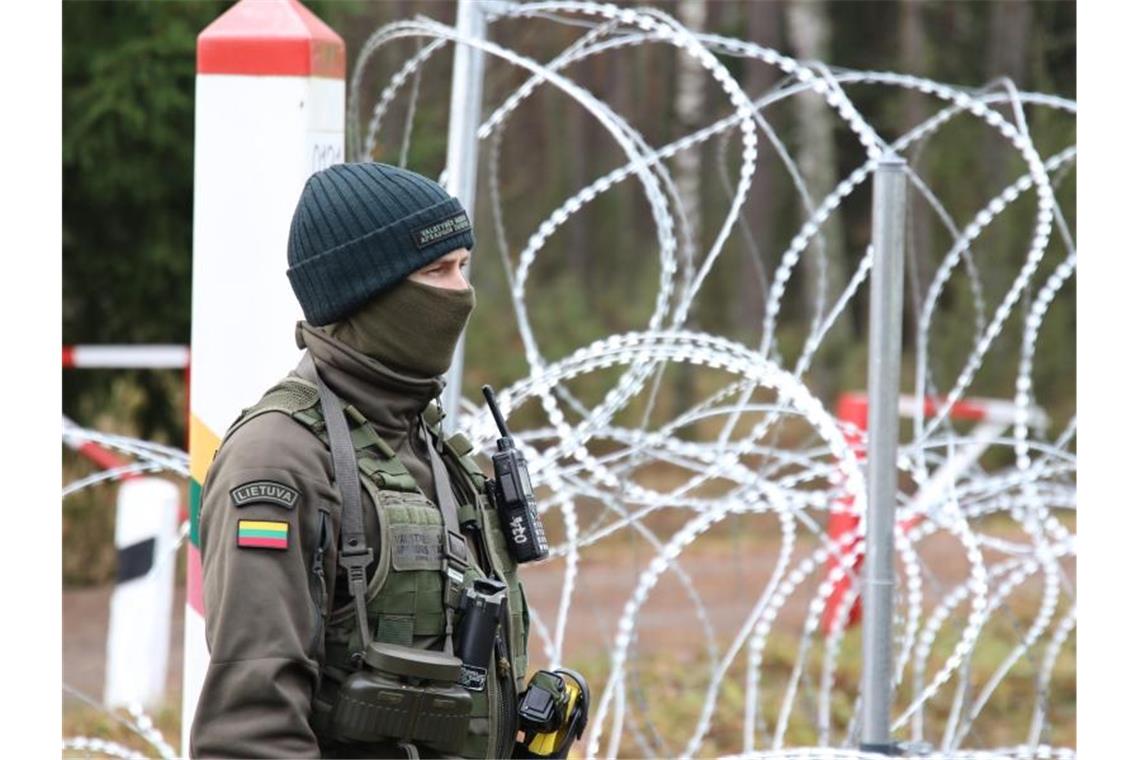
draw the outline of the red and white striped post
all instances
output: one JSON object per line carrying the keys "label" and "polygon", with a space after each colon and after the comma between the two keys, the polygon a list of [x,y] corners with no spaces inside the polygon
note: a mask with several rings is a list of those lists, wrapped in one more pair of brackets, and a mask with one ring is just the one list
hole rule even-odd
{"label": "red and white striped post", "polygon": [[179,488],[173,483],[160,477],[136,477],[125,480],[119,485],[116,508],[115,541],[117,556],[116,586],[111,598],[106,648],[106,670],[103,702],[109,706],[128,706],[136,703],[152,709],[160,706],[164,701],[171,629],[175,565],[173,551],[177,543],[179,502]]}
{"label": "red and white striped post", "polygon": [[[64,433],[64,444],[83,457],[103,470],[114,470],[126,466],[130,463],[116,453],[89,440],[76,440],[72,437],[68,437],[67,433],[68,429],[74,429],[79,427],[64,415],[63,419]],[[137,477],[137,474],[132,472],[122,475],[121,480]]]}
{"label": "red and white striped post", "polygon": [[[138,704],[151,708],[160,706],[165,696],[165,682],[168,665],[174,579],[172,553],[177,543],[179,511],[179,490],[173,483],[158,477],[140,476],[136,471],[119,474],[115,524],[115,543],[117,555],[116,587],[111,597],[106,642],[106,660],[103,702],[109,706],[127,706]],[[109,449],[66,433],[77,425],[64,416],[64,444],[100,468],[108,471],[126,467],[130,462]]]}
{"label": "red and white striped post", "polygon": [[[861,468],[866,461],[867,399],[866,394],[842,393],[837,403],[836,418],[847,425],[843,430],[845,441],[852,447],[857,461]],[[855,531],[862,519],[854,510],[854,498],[845,492],[833,507],[829,516],[828,533],[830,539],[838,543],[840,556],[846,556],[852,552],[857,541]],[[839,579],[827,600],[822,621],[825,631],[831,632],[836,624],[840,605],[851,584],[851,575],[859,576],[863,559],[860,554],[850,572]],[[850,625],[858,622],[861,616],[861,602],[856,598],[846,624]],[[840,563],[840,558],[830,553],[827,558],[824,574],[825,579]],[[848,535],[846,542],[839,540]]]}
{"label": "red and white striped post", "polygon": [[345,47],[341,38],[297,0],[240,0],[199,34],[197,52],[192,320],[192,386],[190,404],[191,504],[183,693],[182,748],[187,752],[189,733],[209,658],[205,640],[198,529],[200,490],[209,464],[230,421],[298,361],[292,326],[302,315],[285,276],[288,229],[305,180],[315,171],[344,160]]}
{"label": "red and white striped post", "polygon": [[[116,502],[115,541],[117,556],[116,588],[111,596],[106,644],[106,660],[103,702],[110,707],[138,704],[155,709],[163,703],[168,665],[175,565],[172,554],[177,542],[180,507],[179,488],[165,479],[126,472],[118,476],[119,485]],[[189,369],[189,349],[181,345],[79,345],[62,347],[63,369]],[[64,416],[65,444],[103,470],[115,470],[130,465],[130,461],[92,441],[82,441],[65,433],[76,424]]]}
{"label": "red and white striped post", "polygon": [[[910,507],[917,514],[898,523],[905,532],[917,524],[928,507],[937,502],[962,472],[976,461],[995,438],[1016,421],[1017,411],[1014,403],[1005,399],[969,398],[952,405],[948,415],[949,419],[976,423],[969,443],[962,446],[922,487],[911,499]],[[865,443],[868,417],[868,399],[865,393],[848,392],[840,395],[836,409],[836,418],[847,425],[843,435],[854,450],[857,461],[863,463],[866,459]],[[839,545],[839,555],[851,555],[857,542],[854,536],[862,517],[852,511],[853,500],[845,494],[836,503],[829,517],[828,536]],[[859,553],[850,571],[837,582],[826,602],[822,623],[825,631],[831,632],[837,624],[840,605],[851,584],[851,577],[860,575],[864,554]],[[911,417],[932,417],[945,400],[927,396],[920,404],[914,396],[901,396],[899,400],[899,415]],[[856,597],[844,625],[854,625],[861,621],[861,600]],[[1040,407],[1030,407],[1028,423],[1040,426],[1047,420]],[[825,567],[824,578],[840,563],[840,557],[829,555]],[[846,542],[839,540],[845,536],[851,536]]]}

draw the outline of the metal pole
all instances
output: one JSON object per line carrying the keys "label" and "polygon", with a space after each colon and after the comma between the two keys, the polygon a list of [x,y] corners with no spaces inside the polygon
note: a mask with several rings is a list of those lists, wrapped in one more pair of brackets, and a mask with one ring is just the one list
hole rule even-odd
{"label": "metal pole", "polygon": [[[484,64],[483,51],[457,42],[454,52],[448,138],[445,188],[460,201],[474,222],[476,181],[478,164],[478,147],[477,130],[481,119]],[[447,383],[443,396],[443,406],[447,416],[444,423],[445,430],[454,430],[461,396],[465,334],[459,338],[451,366],[446,377]],[[486,16],[480,0],[460,0],[457,9],[456,30],[460,35],[483,40],[486,34]],[[471,273],[469,264],[467,276],[470,281]]]}
{"label": "metal pole", "polygon": [[872,235],[873,259],[871,293],[868,380],[867,543],[863,593],[865,609],[863,640],[863,710],[861,750],[895,754],[890,738],[890,712],[892,692],[892,630],[894,610],[893,537],[897,483],[898,407],[903,306],[903,279],[907,181],[904,161],[890,154],[880,161],[874,175]]}

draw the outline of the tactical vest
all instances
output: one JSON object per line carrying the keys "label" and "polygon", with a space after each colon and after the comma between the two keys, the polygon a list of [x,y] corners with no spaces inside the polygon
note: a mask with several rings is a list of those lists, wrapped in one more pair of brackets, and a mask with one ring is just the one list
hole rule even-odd
{"label": "tactical vest", "polygon": [[[342,401],[349,424],[361,484],[372,500],[380,528],[378,560],[366,590],[368,621],[374,641],[441,650],[445,628],[444,590],[450,582],[440,560],[440,544],[445,535],[440,508],[422,492],[390,446],[375,431],[359,411]],[[462,752],[463,757],[510,757],[515,741],[517,695],[525,687],[529,618],[524,592],[496,511],[485,494],[486,477],[470,455],[474,446],[458,432],[442,441],[444,461],[453,484],[458,485],[459,521],[467,541],[471,562],[463,577],[463,589],[489,572],[507,585],[509,616],[504,634],[507,656],[492,655],[496,678],[488,678],[486,691],[473,693],[472,717]],[[322,720],[340,683],[354,668],[349,656],[361,645],[351,598],[326,615],[325,576],[337,569],[334,553],[339,545],[330,516],[321,508],[318,548],[312,560],[311,592],[324,624],[324,662],[320,675],[320,686],[314,699],[313,727],[321,739]],[[326,427],[316,386],[292,374],[273,387],[231,425],[223,441],[251,419],[270,412],[287,414],[329,447]],[[430,403],[422,416],[434,438],[441,438],[440,409]]]}

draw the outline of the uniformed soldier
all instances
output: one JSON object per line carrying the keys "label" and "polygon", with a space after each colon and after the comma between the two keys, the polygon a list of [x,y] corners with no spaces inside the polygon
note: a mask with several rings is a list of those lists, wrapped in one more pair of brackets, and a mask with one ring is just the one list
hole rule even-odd
{"label": "uniformed soldier", "polygon": [[[288,276],[306,318],[296,326],[297,345],[305,351],[301,363],[231,425],[203,483],[200,530],[207,641],[211,657],[190,735],[193,757],[510,757],[514,745],[517,702],[526,672],[528,620],[523,590],[480,471],[463,436],[441,434],[439,398],[456,343],[476,302],[461,270],[475,244],[470,222],[462,206],[438,184],[413,172],[375,162],[332,166],[309,178],[294,215],[288,245]],[[450,655],[459,598],[480,578],[506,586],[483,689],[463,689],[447,682],[449,670],[431,657]],[[386,708],[388,699],[420,699],[419,688],[441,716],[437,725],[427,719],[429,702],[417,702],[416,733],[398,704],[393,730],[362,714]],[[376,698],[357,681],[378,666],[381,684],[402,684]]]}

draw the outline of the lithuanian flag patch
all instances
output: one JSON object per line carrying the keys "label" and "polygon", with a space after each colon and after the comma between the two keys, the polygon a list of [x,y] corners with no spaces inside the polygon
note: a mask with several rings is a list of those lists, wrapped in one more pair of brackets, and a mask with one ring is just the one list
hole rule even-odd
{"label": "lithuanian flag patch", "polygon": [[289,523],[281,521],[260,521],[243,519],[238,521],[237,546],[244,548],[257,548],[285,550],[288,546]]}

